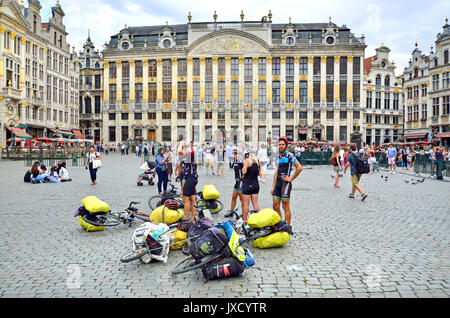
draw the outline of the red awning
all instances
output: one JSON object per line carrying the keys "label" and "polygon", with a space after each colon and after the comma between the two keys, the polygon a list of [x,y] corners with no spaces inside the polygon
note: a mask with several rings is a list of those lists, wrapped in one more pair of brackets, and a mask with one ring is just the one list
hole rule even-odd
{"label": "red awning", "polygon": [[20,138],[21,137],[25,139],[31,139],[32,137],[23,130],[21,128],[17,127],[12,127],[7,126],[7,130],[8,129],[15,135]]}
{"label": "red awning", "polygon": [[450,138],[450,132],[443,132],[445,133],[441,133],[436,136],[436,138]]}
{"label": "red awning", "polygon": [[65,135],[74,136],[74,133],[70,132],[71,131],[66,131],[60,130],[50,129],[51,131]]}
{"label": "red awning", "polygon": [[72,129],[72,131],[75,135],[75,138],[78,139],[82,139],[84,138],[80,130],[74,129]]}
{"label": "red awning", "polygon": [[406,134],[405,133],[404,138],[411,139],[418,139],[425,138],[427,134],[428,133],[413,133],[411,134]]}
{"label": "red awning", "polygon": [[305,129],[298,129],[298,133],[306,134],[307,132],[307,130]]}

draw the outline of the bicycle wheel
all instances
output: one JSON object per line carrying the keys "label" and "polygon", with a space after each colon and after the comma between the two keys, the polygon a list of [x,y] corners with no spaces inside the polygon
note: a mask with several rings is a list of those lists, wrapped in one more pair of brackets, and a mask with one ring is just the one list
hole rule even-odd
{"label": "bicycle wheel", "polygon": [[220,212],[221,210],[222,212],[223,207],[223,203],[219,200],[215,200],[215,201],[217,204],[217,208],[212,210],[210,210],[211,214],[215,214]]}
{"label": "bicycle wheel", "polygon": [[152,211],[154,210],[161,205],[161,195],[154,195],[156,196],[152,196],[148,201],[149,206]]}
{"label": "bicycle wheel", "polygon": [[200,260],[195,260],[192,256],[189,256],[178,263],[175,267],[171,269],[171,273],[175,275],[183,273],[200,268],[205,265],[217,258],[220,257],[221,253],[214,253],[210,255],[205,257]]}
{"label": "bicycle wheel", "polygon": [[82,216],[84,221],[85,221],[90,224],[96,226],[107,226],[105,227],[111,226],[115,226],[119,225],[122,221],[116,216],[110,213],[106,213],[108,214],[97,215],[93,215],[85,214]]}
{"label": "bicycle wheel", "polygon": [[184,242],[186,243],[182,246],[182,250],[181,248],[183,254],[188,255],[190,255],[189,247],[189,243],[188,242]]}
{"label": "bicycle wheel", "polygon": [[134,260],[137,260],[141,258],[149,252],[148,248],[144,248],[133,251],[132,251],[122,256],[120,259],[121,262],[126,263],[130,262]]}

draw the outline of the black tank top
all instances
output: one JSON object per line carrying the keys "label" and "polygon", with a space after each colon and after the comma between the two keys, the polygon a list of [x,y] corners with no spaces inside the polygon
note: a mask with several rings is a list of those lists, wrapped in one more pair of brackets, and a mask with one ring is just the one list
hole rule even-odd
{"label": "black tank top", "polygon": [[244,178],[244,182],[249,183],[256,184],[258,183],[259,167],[256,161],[254,160],[252,160],[253,163],[251,167],[248,168]]}

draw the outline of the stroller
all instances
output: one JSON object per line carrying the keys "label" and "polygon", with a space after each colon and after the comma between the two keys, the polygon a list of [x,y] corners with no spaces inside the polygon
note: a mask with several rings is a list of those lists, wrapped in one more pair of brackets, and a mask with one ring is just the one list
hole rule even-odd
{"label": "stroller", "polygon": [[156,171],[154,165],[154,163],[147,160],[140,166],[140,169],[144,170],[144,172],[138,175],[137,182],[138,187],[143,185],[143,181],[148,181],[149,186],[150,185],[154,185],[154,178],[156,178]]}

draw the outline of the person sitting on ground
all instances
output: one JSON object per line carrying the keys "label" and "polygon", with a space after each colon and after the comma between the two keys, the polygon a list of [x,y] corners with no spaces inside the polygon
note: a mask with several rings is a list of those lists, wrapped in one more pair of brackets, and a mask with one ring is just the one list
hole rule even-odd
{"label": "person sitting on ground", "polygon": [[31,171],[31,182],[34,183],[40,183],[45,181],[46,180],[48,181],[49,174],[47,173],[42,173],[41,167],[40,167],[39,163],[35,163],[32,167],[30,173]]}
{"label": "person sitting on ground", "polygon": [[60,181],[63,182],[65,182],[72,181],[72,180],[69,176],[68,170],[66,168],[66,162],[62,162],[59,166],[58,176]]}
{"label": "person sitting on ground", "polygon": [[40,165],[39,161],[35,161],[33,165],[29,167],[24,176],[24,182],[29,183],[31,182],[32,172],[31,172],[34,165],[38,165],[36,166],[40,167]]}

